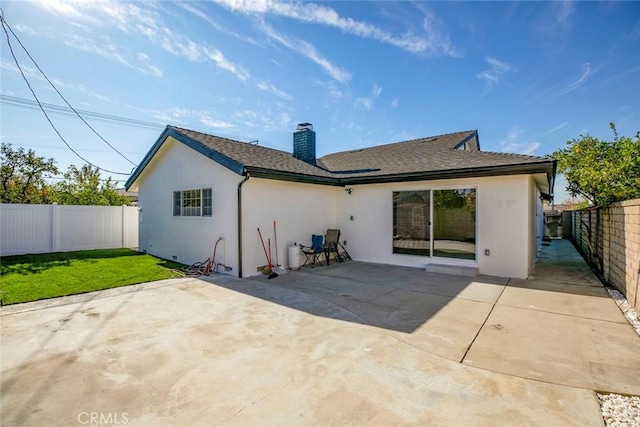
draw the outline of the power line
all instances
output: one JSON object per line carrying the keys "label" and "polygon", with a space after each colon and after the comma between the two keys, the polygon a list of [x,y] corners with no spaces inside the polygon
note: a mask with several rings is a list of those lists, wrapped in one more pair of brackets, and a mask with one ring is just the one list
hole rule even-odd
{"label": "power line", "polygon": [[0,7],[0,22],[4,31],[10,52],[19,71],[38,105],[49,123],[58,136],[63,142],[75,155],[88,164],[100,170],[110,173],[120,175],[131,175],[131,173],[125,173],[108,170],[100,167],[92,163],[83,157],[76,151],[72,148],[60,133],[51,120],[49,116],[43,107],[34,91],[17,59],[12,47],[9,34],[7,30],[8,25],[4,18],[4,12]]}
{"label": "power line", "polygon": [[3,27],[5,25],[19,44],[36,67],[55,91],[63,100],[67,105],[86,126],[105,143],[123,158],[133,165],[134,167],[138,165],[132,161],[113,146],[92,127],[67,100],[48,77],[28,51],[21,41],[4,19],[4,14],[2,10],[2,15]]}
{"label": "power line", "polygon": [[[47,179],[57,181],[63,181],[68,180],[68,178],[63,176],[45,176],[44,179]],[[109,182],[117,184],[121,182],[125,182],[127,180],[121,179],[115,179],[117,180],[111,179],[107,179],[99,178],[98,181],[101,182]]]}
{"label": "power line", "polygon": [[[166,125],[158,123],[127,118],[118,116],[95,112],[87,110],[76,109],[85,117],[110,123],[115,123],[129,126],[153,129],[164,129]],[[214,135],[217,136],[267,147],[287,151],[290,147],[263,140],[259,140],[254,137],[236,135],[217,132]],[[39,105],[35,101],[19,97],[2,94],[0,94],[0,103],[20,108],[40,111]],[[40,103],[49,113],[70,116],[74,116],[73,112],[67,107],[59,105],[42,102]],[[203,130],[203,133],[212,134],[212,133]]]}
{"label": "power line", "polygon": [[[128,126],[158,129],[163,129],[165,125],[158,123],[151,122],[133,119],[86,110],[78,109],[74,109],[86,117],[100,121],[120,124]],[[0,94],[0,103],[21,108],[36,110],[40,109],[38,105],[35,101],[23,98],[2,94]],[[71,116],[75,115],[71,109],[67,107],[59,105],[41,102],[41,104],[49,113]]]}
{"label": "power line", "polygon": [[[30,145],[15,143],[12,142],[12,144],[22,147],[27,148],[61,150],[68,150],[64,147],[45,145],[34,145],[28,144]],[[101,149],[88,149],[78,149],[79,152],[86,152],[107,153],[111,153],[111,150]],[[146,154],[143,152],[124,152],[130,154],[141,155]],[[13,139],[10,137],[2,137],[6,141],[10,141]]]}

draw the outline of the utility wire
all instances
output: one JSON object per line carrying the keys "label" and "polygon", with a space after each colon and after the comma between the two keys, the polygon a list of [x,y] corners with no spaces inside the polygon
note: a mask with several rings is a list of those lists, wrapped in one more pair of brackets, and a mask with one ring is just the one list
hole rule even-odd
{"label": "utility wire", "polygon": [[[111,115],[80,109],[75,109],[85,117],[89,117],[93,119],[110,123],[115,123],[129,126],[145,128],[160,129],[166,128],[163,124],[133,119]],[[38,104],[33,100],[2,94],[0,94],[0,103],[26,109],[39,110]],[[74,115],[73,111],[69,108],[64,106],[42,102],[41,104],[45,109],[51,113],[70,116]]]}
{"label": "utility wire", "polygon": [[88,164],[96,168],[105,172],[120,175],[131,175],[131,173],[126,173],[118,172],[99,167],[81,156],[77,151],[73,149],[60,133],[45,110],[28,80],[14,52],[10,41],[10,37],[7,29],[8,25],[4,18],[4,12],[0,7],[0,22],[4,31],[10,52],[19,71],[38,105],[49,123],[58,136],[63,142],[75,155]]}
{"label": "utility wire", "polygon": [[[36,149],[41,149],[62,150],[67,150],[67,148],[62,146],[40,145],[23,144],[15,143],[15,145],[19,145],[20,147]],[[111,151],[106,149],[88,149],[79,149],[78,152],[86,152],[107,153],[111,153]],[[124,152],[128,154],[133,154],[142,155],[147,154],[144,152]],[[15,138],[8,136],[3,136],[3,139],[10,141]]]}
{"label": "utility wire", "polygon": [[[35,60],[9,25],[4,18],[4,12],[2,11],[1,17],[4,28],[5,25],[36,67],[55,91],[75,114],[89,129],[105,143],[117,153],[135,167],[138,165],[133,162],[112,145],[93,128],[78,112],[67,100],[48,77]],[[7,39],[9,39],[8,34],[7,35]]]}

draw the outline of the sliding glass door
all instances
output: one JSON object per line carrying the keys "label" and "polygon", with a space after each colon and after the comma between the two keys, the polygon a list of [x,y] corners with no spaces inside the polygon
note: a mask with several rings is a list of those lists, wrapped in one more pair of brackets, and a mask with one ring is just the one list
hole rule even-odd
{"label": "sliding glass door", "polygon": [[452,189],[450,190],[433,190],[433,255],[439,257],[476,260],[476,189]]}
{"label": "sliding glass door", "polygon": [[431,192],[430,189],[425,191],[393,192],[394,213],[393,217],[394,221],[393,253],[420,255],[430,256],[431,250],[430,209]]}
{"label": "sliding glass door", "polygon": [[393,253],[476,260],[476,189],[453,189],[393,192]]}

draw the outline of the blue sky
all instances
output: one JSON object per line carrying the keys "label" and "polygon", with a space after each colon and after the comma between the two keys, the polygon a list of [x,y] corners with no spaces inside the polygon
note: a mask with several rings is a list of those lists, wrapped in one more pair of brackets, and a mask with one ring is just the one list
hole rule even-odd
{"label": "blue sky", "polygon": [[[298,122],[312,122],[316,131],[318,156],[333,152],[470,129],[478,129],[482,150],[546,155],[583,133],[610,139],[609,122],[616,122],[619,134],[633,136],[640,128],[640,2],[298,2],[223,0],[208,2],[84,2],[47,0],[41,2],[3,1],[4,17],[43,70],[74,107],[82,110],[160,124],[156,127],[144,127],[87,117],[87,121],[110,143],[135,163],[139,162],[167,123],[291,151],[291,133]],[[40,155],[55,158],[61,168],[84,163],[65,147],[38,110],[15,105],[17,99],[33,99],[12,59],[3,35],[1,56],[2,141],[33,149]],[[132,164],[114,152],[75,117],[54,112],[50,116],[69,144],[92,163],[115,172],[131,172]],[[47,104],[65,105],[13,39],[12,46],[39,99]],[[555,191],[564,199],[563,183]]]}

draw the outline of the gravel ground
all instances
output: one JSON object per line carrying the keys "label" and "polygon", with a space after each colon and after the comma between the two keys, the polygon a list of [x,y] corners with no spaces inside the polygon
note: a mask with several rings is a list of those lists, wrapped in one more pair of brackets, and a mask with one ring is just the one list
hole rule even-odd
{"label": "gravel ground", "polygon": [[[601,406],[602,416],[607,427],[635,426],[640,427],[640,396],[626,396],[615,394],[605,394],[597,393]],[[614,289],[607,288],[607,291],[619,307],[638,335],[640,335],[640,319],[637,312],[628,302],[622,293]]]}
{"label": "gravel ground", "polygon": [[640,335],[640,319],[638,313],[628,302],[622,293],[614,289],[608,288],[606,289],[610,295],[619,307],[627,319],[631,324],[635,330],[638,335]]}
{"label": "gravel ground", "polygon": [[602,394],[598,393],[598,397],[600,401],[602,413],[606,426],[610,427],[627,426],[640,426],[640,397],[636,396],[625,396],[614,394]]}

